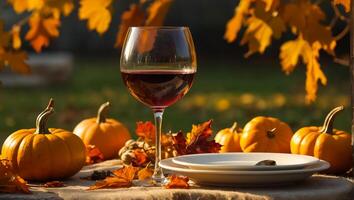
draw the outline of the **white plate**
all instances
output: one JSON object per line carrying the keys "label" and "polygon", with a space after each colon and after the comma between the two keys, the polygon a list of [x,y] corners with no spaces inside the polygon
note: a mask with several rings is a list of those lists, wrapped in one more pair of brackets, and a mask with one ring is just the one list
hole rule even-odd
{"label": "white plate", "polygon": [[[311,156],[293,154],[277,153],[208,153],[204,154],[196,154],[180,156],[173,158],[173,162],[177,164],[183,165],[188,167],[192,169],[229,170],[275,170],[296,169],[300,169],[317,163],[320,160]],[[276,166],[255,166],[256,163],[263,160],[272,160],[276,161]]]}
{"label": "white plate", "polygon": [[329,168],[330,164],[328,162],[321,160],[317,163],[311,166],[308,166],[302,169],[284,170],[260,171],[242,171],[220,170],[201,170],[191,169],[185,166],[174,163],[171,158],[160,161],[160,166],[164,171],[164,173],[170,173],[183,175],[188,177],[197,184],[204,185],[231,186],[262,186],[279,185],[292,183],[305,180],[311,176],[315,173],[322,171]]}

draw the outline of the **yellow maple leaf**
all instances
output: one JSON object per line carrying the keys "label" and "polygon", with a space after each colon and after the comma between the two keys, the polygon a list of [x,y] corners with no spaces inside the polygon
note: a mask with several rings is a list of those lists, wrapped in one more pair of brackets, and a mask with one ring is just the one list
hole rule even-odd
{"label": "yellow maple leaf", "polygon": [[11,32],[12,38],[12,47],[17,50],[18,49],[21,47],[22,43],[20,36],[21,28],[22,27],[18,25],[14,25],[12,28]]}
{"label": "yellow maple leaf", "polygon": [[252,2],[249,0],[241,0],[238,5],[235,9],[234,12],[234,16],[227,22],[225,34],[224,35],[224,39],[228,42],[230,43],[236,40],[238,34],[242,26],[244,18],[244,16],[248,13],[250,4]]}
{"label": "yellow maple leaf", "polygon": [[286,4],[282,13],[283,19],[287,23],[292,27],[296,34],[301,33],[302,37],[312,45],[312,44],[316,42],[320,42],[322,46],[333,47],[333,43],[334,39],[332,35],[330,27],[323,25],[322,23],[326,18],[326,16],[319,6],[309,1],[297,1],[294,3],[290,3]]}
{"label": "yellow maple leaf", "polygon": [[350,5],[350,0],[334,0],[334,4],[338,5],[337,4],[344,6],[346,12],[350,12],[350,8],[351,10]]}
{"label": "yellow maple leaf", "polygon": [[13,8],[14,9],[16,13],[21,13],[27,10],[28,5],[27,2],[29,0],[9,0],[9,3],[12,4]]}
{"label": "yellow maple leaf", "polygon": [[46,6],[50,9],[55,10],[55,12],[59,12],[64,14],[64,16],[68,16],[73,10],[74,9],[74,5],[73,0],[47,0],[46,2]]}
{"label": "yellow maple leaf", "polygon": [[298,63],[299,58],[301,54],[303,51],[304,45],[306,45],[306,41],[301,37],[299,37],[295,40],[291,40],[284,43],[282,45],[280,49],[280,53],[279,57],[281,62],[282,69],[286,74],[290,74],[294,69]]}
{"label": "yellow maple leaf", "polygon": [[277,15],[274,15],[272,11],[267,12],[265,9],[265,3],[258,0],[252,16],[248,19],[246,23],[248,26],[241,40],[241,45],[248,43],[249,51],[244,55],[247,57],[256,52],[258,52],[262,54],[272,41],[272,37],[276,38],[280,38],[281,34],[286,30],[286,28],[282,19],[282,18]]}
{"label": "yellow maple leaf", "polygon": [[321,48],[321,43],[317,42],[311,45],[308,41],[304,40],[301,34],[296,40],[292,40],[285,43],[281,46],[280,58],[283,71],[284,71],[288,74],[293,71],[293,70],[298,63],[299,58],[301,57],[303,61],[306,65],[307,70],[306,73],[306,80],[305,87],[307,95],[306,96],[306,102],[309,103],[313,102],[316,98],[316,94],[318,89],[318,81],[320,81],[322,85],[326,85],[327,81],[326,77],[321,69],[318,61],[319,55],[319,51]]}
{"label": "yellow maple leaf", "polygon": [[44,1],[46,0],[27,0],[27,10],[39,10],[43,8],[46,2]]}
{"label": "yellow maple leaf", "polygon": [[26,33],[25,39],[29,41],[36,52],[41,52],[42,48],[48,46],[50,41],[50,38],[54,38],[59,36],[59,32],[58,27],[60,26],[60,22],[59,19],[53,17],[49,18],[42,18],[42,16],[38,13],[34,13],[30,18],[28,24],[29,22],[30,29],[27,34]]}
{"label": "yellow maple leaf", "polygon": [[88,20],[88,28],[91,30],[95,30],[100,34],[102,34],[108,30],[110,22],[111,22],[111,13],[109,9],[110,6],[112,2],[112,0],[81,0],[80,3],[79,14],[79,18],[82,20]]}
{"label": "yellow maple leaf", "polygon": [[123,13],[121,17],[121,22],[119,26],[119,30],[117,34],[116,40],[115,47],[120,47],[122,46],[127,32],[129,27],[134,26],[140,26],[144,24],[145,20],[145,12],[141,9],[139,5],[135,4],[132,4],[129,10],[124,12]]}
{"label": "yellow maple leaf", "polygon": [[170,6],[172,2],[172,0],[156,0],[148,7],[147,11],[148,13],[148,17],[145,24],[147,26],[161,26],[166,16]]}
{"label": "yellow maple leaf", "polygon": [[24,74],[28,74],[31,72],[29,66],[27,65],[25,61],[28,59],[27,53],[23,51],[12,51],[10,52],[5,52],[2,54],[0,54],[0,60],[4,60],[6,64],[10,66],[12,70],[18,73]]}

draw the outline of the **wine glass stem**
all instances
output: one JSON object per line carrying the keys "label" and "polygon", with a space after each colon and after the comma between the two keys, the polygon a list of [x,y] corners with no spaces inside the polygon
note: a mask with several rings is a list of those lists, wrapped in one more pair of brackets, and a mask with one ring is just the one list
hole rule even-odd
{"label": "wine glass stem", "polygon": [[163,174],[162,170],[159,165],[159,163],[161,159],[162,152],[161,151],[161,146],[162,128],[163,110],[158,110],[160,111],[154,111],[154,117],[155,121],[156,133],[155,148],[156,146],[155,153],[155,164],[154,173],[152,177],[155,182],[160,184],[163,183],[165,178]]}

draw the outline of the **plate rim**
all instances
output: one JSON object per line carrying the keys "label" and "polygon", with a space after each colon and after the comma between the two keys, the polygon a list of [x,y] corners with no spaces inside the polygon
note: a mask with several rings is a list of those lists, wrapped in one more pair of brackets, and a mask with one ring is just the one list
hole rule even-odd
{"label": "plate rim", "polygon": [[[177,164],[189,167],[193,169],[198,169],[196,168],[204,169],[208,169],[206,168],[213,169],[213,170],[219,168],[225,170],[260,170],[267,169],[265,170],[288,169],[293,169],[297,168],[297,169],[306,167],[319,163],[320,159],[316,158],[312,156],[297,154],[282,153],[260,152],[249,153],[237,152],[227,152],[225,153],[210,153],[194,154],[184,155],[172,158],[172,161]],[[311,161],[306,163],[298,164],[282,165],[272,166],[223,166],[194,163],[187,162],[179,160],[177,158],[194,157],[217,155],[224,155],[230,154],[241,155],[251,154],[255,155],[272,154],[285,155],[289,156],[290,155],[294,156],[311,158],[313,160]]]}
{"label": "plate rim", "polygon": [[179,165],[182,167],[169,166],[167,162],[171,162],[178,166],[179,164],[174,163],[172,160],[174,158],[169,158],[167,159],[161,160],[159,164],[161,168],[172,171],[179,172],[194,173],[211,174],[220,174],[241,175],[276,175],[291,174],[306,173],[310,173],[322,171],[327,169],[331,166],[330,165],[327,161],[321,160],[310,168],[297,169],[281,170],[249,170],[206,170],[198,169],[182,168],[187,166]]}

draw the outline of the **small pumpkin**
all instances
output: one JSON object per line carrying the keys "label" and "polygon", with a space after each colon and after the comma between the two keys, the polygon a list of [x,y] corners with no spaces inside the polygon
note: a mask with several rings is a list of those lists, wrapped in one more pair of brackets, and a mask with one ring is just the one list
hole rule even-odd
{"label": "small pumpkin", "polygon": [[222,146],[219,152],[223,153],[226,152],[242,152],[242,150],[240,146],[240,140],[242,132],[242,129],[238,128],[237,123],[235,122],[232,127],[223,129],[218,132],[214,138],[216,142],[222,145]]}
{"label": "small pumpkin", "polygon": [[290,153],[290,141],[292,137],[293,132],[289,126],[285,123],[276,118],[270,117],[259,116],[254,118],[245,125],[242,136],[241,135],[240,146],[244,152],[267,152],[286,153]]}
{"label": "small pumpkin", "polygon": [[325,172],[330,173],[343,173],[350,169],[352,164],[352,156],[351,135],[345,131],[333,129],[333,125],[334,119],[337,113],[343,110],[345,108],[343,106],[339,106],[330,111],[326,117],[324,123],[322,127],[312,126],[308,127],[304,127],[298,130],[293,136],[291,140],[291,153],[296,154],[300,154],[314,156],[318,158],[329,162],[332,166]]}
{"label": "small pumpkin", "polygon": [[106,118],[106,117],[110,103],[106,102],[100,106],[97,116],[98,117],[86,119],[82,121],[75,127],[73,132],[81,138],[85,145],[95,145],[103,154],[105,159],[109,159],[113,158],[117,156],[118,152],[131,137],[129,132],[127,128],[123,124],[118,121],[114,119],[110,119]]}
{"label": "small pumpkin", "polygon": [[80,138],[71,132],[62,129],[52,128],[47,129],[47,121],[49,117],[54,111],[53,106],[54,102],[52,99],[46,109],[38,115],[36,122],[36,128],[19,130],[11,134],[5,141],[2,147],[2,157],[11,161],[14,169],[24,180],[37,181],[56,180],[69,177],[75,174],[84,166],[86,154],[84,145]]}

